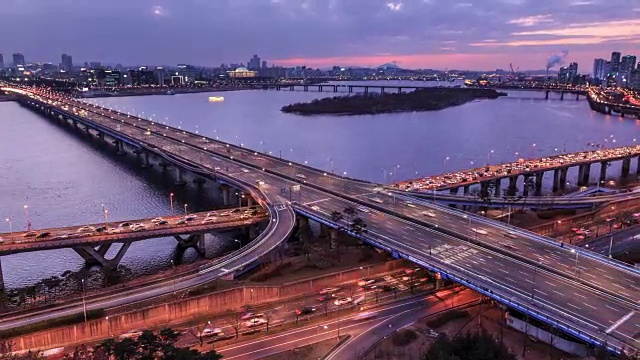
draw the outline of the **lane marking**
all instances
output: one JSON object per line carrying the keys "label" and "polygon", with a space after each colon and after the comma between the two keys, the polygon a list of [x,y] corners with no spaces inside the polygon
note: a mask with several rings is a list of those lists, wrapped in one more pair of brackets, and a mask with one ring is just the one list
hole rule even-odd
{"label": "lane marking", "polygon": [[609,334],[609,333],[617,328],[632,317],[635,313],[635,310],[632,310],[627,314],[622,317],[607,329],[606,328],[605,333]]}

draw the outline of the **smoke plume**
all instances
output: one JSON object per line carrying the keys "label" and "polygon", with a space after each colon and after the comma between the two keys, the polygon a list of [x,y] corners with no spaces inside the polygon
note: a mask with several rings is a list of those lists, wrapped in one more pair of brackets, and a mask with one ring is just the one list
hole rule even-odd
{"label": "smoke plume", "polygon": [[547,71],[552,68],[563,64],[564,60],[568,54],[568,51],[564,50],[565,51],[562,51],[558,54],[551,55],[548,59],[546,66]]}

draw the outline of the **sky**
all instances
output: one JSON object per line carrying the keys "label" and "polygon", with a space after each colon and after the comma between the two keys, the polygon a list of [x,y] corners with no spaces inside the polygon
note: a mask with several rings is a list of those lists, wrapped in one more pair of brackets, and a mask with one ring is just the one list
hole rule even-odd
{"label": "sky", "polygon": [[143,65],[172,65],[184,63],[200,66],[217,66],[223,63],[246,63],[254,53],[270,63],[287,66],[304,65],[321,68],[333,66],[376,66],[394,61],[402,68],[492,70],[513,67],[521,70],[544,69],[549,56],[567,51],[566,62],[578,61],[583,72],[590,72],[594,58],[609,58],[612,51],[640,55],[640,0],[0,0],[0,51],[8,64],[13,52],[24,52],[27,61],[49,61],[58,64],[62,53],[72,54],[75,64],[87,61],[100,61],[106,64]]}

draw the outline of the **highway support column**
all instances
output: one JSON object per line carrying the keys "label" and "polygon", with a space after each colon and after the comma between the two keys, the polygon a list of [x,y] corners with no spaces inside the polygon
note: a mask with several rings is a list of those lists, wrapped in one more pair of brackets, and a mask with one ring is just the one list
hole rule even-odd
{"label": "highway support column", "polygon": [[496,197],[500,197],[501,195],[501,179],[499,178],[500,179],[496,179],[495,182],[494,196]]}
{"label": "highway support column", "polygon": [[338,238],[339,234],[337,229],[331,228],[330,231],[330,248],[333,249],[337,248],[337,246]]}
{"label": "highway support column", "polygon": [[121,140],[117,140],[115,141],[117,149],[116,155],[121,156],[125,155],[124,146],[123,142]]}
{"label": "highway support column", "polygon": [[90,245],[81,245],[72,248],[77,253],[89,264],[98,264],[110,269],[115,270],[124,255],[130,246],[132,242],[124,242],[113,259],[106,259],[104,255],[110,246],[112,244],[105,244],[101,245],[96,249]]}
{"label": "highway support column", "polygon": [[566,187],[567,182],[567,178],[568,168],[561,168],[560,170],[560,174],[558,186],[560,190],[564,190]]}
{"label": "highway support column", "polygon": [[183,178],[183,171],[181,168],[177,167],[176,168],[176,179],[174,183],[175,186],[182,186],[186,185],[186,183]]}
{"label": "highway support column", "polygon": [[5,287],[4,281],[2,268],[1,257],[0,258],[0,291],[4,291]]}
{"label": "highway support column", "polygon": [[230,186],[225,184],[221,184],[220,187],[222,195],[223,201],[223,205],[225,206],[229,206],[230,202]]}
{"label": "highway support column", "polygon": [[531,177],[531,175],[527,174],[525,175],[524,176],[524,183],[523,190],[522,192],[524,197],[528,197],[529,195],[529,190],[528,186],[527,186]]}
{"label": "highway support column", "polygon": [[152,167],[152,166],[149,161],[149,153],[145,151],[142,151],[141,155],[142,157],[142,163],[141,167],[144,168],[148,168]]}
{"label": "highway support column", "polygon": [[603,182],[606,181],[607,169],[609,165],[609,162],[605,161],[604,161],[600,163],[601,165],[600,171],[599,182]]}
{"label": "highway support column", "polygon": [[330,227],[322,223],[320,225],[320,237],[323,238],[329,236],[330,231]]}
{"label": "highway support column", "polygon": [[542,193],[542,188],[543,182],[544,172],[539,172],[535,173],[535,196],[540,196]]}
{"label": "highway support column", "polygon": [[629,175],[631,164],[631,158],[627,158],[622,161],[621,173],[621,177],[623,178],[627,178]]}
{"label": "highway support column", "polygon": [[556,193],[559,189],[559,175],[560,171],[559,169],[555,169],[554,171],[552,188],[552,192]]}
{"label": "highway support column", "polygon": [[514,176],[509,177],[509,184],[507,194],[509,196],[515,196],[517,192],[517,180],[518,176],[516,175]]}

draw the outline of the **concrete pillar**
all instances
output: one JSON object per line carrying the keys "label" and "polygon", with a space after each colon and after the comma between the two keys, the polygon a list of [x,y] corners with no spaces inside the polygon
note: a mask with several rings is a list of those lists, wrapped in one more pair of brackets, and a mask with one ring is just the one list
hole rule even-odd
{"label": "concrete pillar", "polygon": [[622,161],[621,176],[623,178],[624,178],[628,177],[630,170],[631,162],[631,158],[627,158]]}
{"label": "concrete pillar", "polygon": [[220,187],[222,195],[223,200],[223,204],[224,206],[228,206],[230,203],[230,186],[225,184],[221,184]]}
{"label": "concrete pillar", "polygon": [[609,163],[605,161],[604,160],[601,164],[599,180],[600,182],[604,182],[606,179],[608,165]]}
{"label": "concrete pillar", "polygon": [[582,182],[584,186],[587,186],[589,184],[590,172],[591,164],[585,164],[584,167]]}
{"label": "concrete pillar", "polygon": [[490,196],[490,194],[488,194],[488,190],[489,184],[488,182],[481,182],[480,185],[481,189],[480,190],[480,194],[483,196]]}
{"label": "concrete pillar", "polygon": [[334,249],[337,247],[338,237],[338,230],[333,228],[332,227],[329,231],[330,237],[330,246],[333,250]]}
{"label": "concrete pillar", "polygon": [[4,281],[2,268],[1,257],[0,258],[0,291],[4,291],[5,287]]}
{"label": "concrete pillar", "polygon": [[563,190],[566,188],[567,178],[568,168],[564,168],[560,169],[560,174],[559,181],[558,185],[561,190]]}
{"label": "concrete pillar", "polygon": [[578,182],[577,182],[579,186],[582,186],[583,184],[584,173],[585,169],[583,165],[581,165],[579,166],[578,175]]}
{"label": "concrete pillar", "polygon": [[[467,185],[463,187],[463,194],[466,196],[468,196],[470,192],[470,185]],[[640,162],[640,157],[639,159],[639,164]]]}
{"label": "concrete pillar", "polygon": [[249,236],[250,239],[252,240],[256,238],[257,236],[258,230],[257,226],[253,225],[251,226],[250,226],[248,230]]}
{"label": "concrete pillar", "polygon": [[186,185],[186,183],[183,179],[183,171],[181,168],[177,167],[176,168],[176,179],[174,183],[175,186],[182,186]]}
{"label": "concrete pillar", "polygon": [[320,225],[320,237],[324,238],[325,237],[329,236],[330,230],[331,228],[326,225],[322,223]]}
{"label": "concrete pillar", "polygon": [[539,172],[535,174],[535,196],[540,196],[542,193],[542,188],[543,182],[544,172]]}
{"label": "concrete pillar", "polygon": [[306,84],[303,88],[303,91],[308,91],[308,87]]}
{"label": "concrete pillar", "polygon": [[78,126],[78,121],[74,120],[72,120],[72,121],[74,128],[76,128],[77,130]]}
{"label": "concrete pillar", "polygon": [[549,98],[549,91],[546,91],[545,94],[545,99],[548,100]]}
{"label": "concrete pillar", "polygon": [[496,179],[495,182],[494,196],[496,197],[500,197],[501,195],[501,179]]}
{"label": "concrete pillar", "polygon": [[353,91],[353,86],[348,86],[348,93],[352,93]]}
{"label": "concrete pillar", "polygon": [[397,88],[397,92],[398,94],[402,93],[402,88],[400,87]]}
{"label": "concrete pillar", "polygon": [[454,195],[456,195],[458,193],[459,189],[457,186],[456,188],[454,188],[450,189],[450,193]]}
{"label": "concrete pillar", "polygon": [[319,92],[323,92],[323,86],[322,85],[318,85],[318,90]]}
{"label": "concrete pillar", "polygon": [[558,191],[559,189],[559,174],[560,170],[559,169],[555,169],[554,172],[552,188],[552,190],[554,193]]}
{"label": "concrete pillar", "polygon": [[509,196],[515,196],[515,195],[517,192],[517,181],[518,175],[513,176],[509,177],[509,184],[507,194]]}
{"label": "concrete pillar", "polygon": [[339,86],[335,85],[333,87],[333,92],[338,92],[338,87]]}
{"label": "concrete pillar", "polygon": [[384,87],[380,87],[381,94],[384,94],[385,92],[385,87],[383,86]]}
{"label": "concrete pillar", "polygon": [[141,167],[144,168],[148,168],[152,167],[152,166],[149,161],[149,153],[145,151],[141,154],[142,159],[142,163]]}
{"label": "concrete pillar", "polygon": [[370,87],[366,86],[364,88],[364,93],[367,94],[368,94],[369,90],[369,88]]}
{"label": "concrete pillar", "polygon": [[197,237],[196,249],[200,255],[205,256],[206,252],[206,247],[205,238],[204,234],[198,234]]}
{"label": "concrete pillar", "polygon": [[254,205],[254,199],[250,196],[248,196],[247,199],[247,206],[249,207]]}
{"label": "concrete pillar", "polygon": [[566,93],[562,92],[561,91],[561,95],[560,100],[563,100],[564,98],[564,94]]}
{"label": "concrete pillar", "polygon": [[126,154],[124,150],[124,144],[122,141],[118,140],[116,140],[117,153],[116,154],[120,156],[122,156]]}
{"label": "concrete pillar", "polygon": [[580,97],[579,93],[576,93],[576,101],[580,100],[579,99],[579,95]]}

